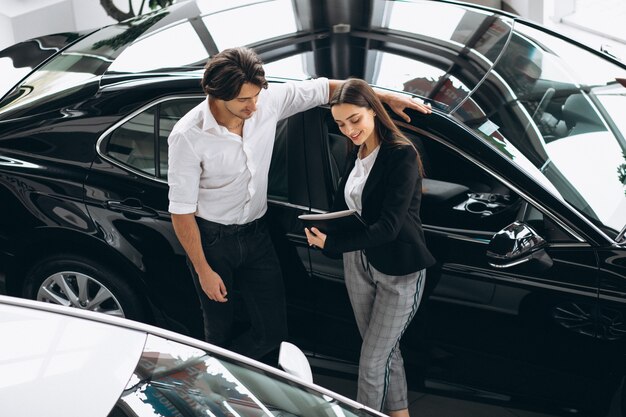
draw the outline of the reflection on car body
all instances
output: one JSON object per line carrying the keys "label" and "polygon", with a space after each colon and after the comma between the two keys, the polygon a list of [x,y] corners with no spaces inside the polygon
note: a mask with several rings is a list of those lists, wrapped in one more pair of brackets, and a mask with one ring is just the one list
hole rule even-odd
{"label": "reflection on car body", "polygon": [[[346,73],[366,79],[375,86],[415,94],[434,105],[430,116],[411,113],[412,123],[396,122],[421,152],[426,173],[421,214],[428,244],[439,263],[428,273],[427,298],[402,340],[409,381],[413,388],[559,414],[606,415],[614,398],[625,400],[620,387],[626,373],[626,253],[624,233],[626,206],[624,163],[626,120],[622,115],[626,96],[624,64],[514,16],[479,7],[443,1],[390,2],[375,0],[368,19],[349,6],[350,31],[335,34],[331,16],[310,19],[286,0],[275,0],[227,10],[198,11],[201,3],[185,2],[144,18],[115,25],[78,38],[18,84],[0,102],[0,254],[8,266],[7,289],[12,294],[152,322],[196,336],[202,336],[196,295],[167,211],[167,138],[174,123],[204,98],[199,84],[205,59],[249,35],[239,34],[230,19],[250,18],[250,29],[269,36],[242,39],[260,53],[272,83],[312,76],[339,77]],[[325,106],[280,121],[269,176],[269,222],[286,281],[291,339],[306,350],[315,365],[352,372],[360,341],[344,286],[342,262],[308,246],[298,216],[304,212],[322,213],[330,209],[346,154],[346,142]],[[270,10],[284,15],[271,29],[252,18]],[[194,47],[179,52],[181,41]]]}

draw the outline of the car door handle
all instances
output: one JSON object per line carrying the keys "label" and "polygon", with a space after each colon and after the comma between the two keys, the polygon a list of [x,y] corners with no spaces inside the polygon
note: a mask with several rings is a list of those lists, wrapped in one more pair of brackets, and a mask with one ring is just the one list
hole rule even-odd
{"label": "car door handle", "polygon": [[121,201],[113,200],[109,200],[105,203],[107,208],[115,212],[119,212],[125,215],[136,217],[136,216],[143,217],[158,217],[157,211],[149,207],[143,205],[140,199],[134,198],[128,198]]}

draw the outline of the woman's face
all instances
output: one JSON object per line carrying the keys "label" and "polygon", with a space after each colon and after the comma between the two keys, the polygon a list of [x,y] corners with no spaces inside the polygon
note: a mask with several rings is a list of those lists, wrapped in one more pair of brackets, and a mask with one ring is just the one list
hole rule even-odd
{"label": "woman's face", "polygon": [[343,104],[334,105],[331,110],[334,119],[338,125],[342,133],[350,139],[354,144],[358,146],[366,143],[366,147],[371,148],[375,147],[379,142],[375,128],[375,115],[373,110],[351,104],[341,103]]}

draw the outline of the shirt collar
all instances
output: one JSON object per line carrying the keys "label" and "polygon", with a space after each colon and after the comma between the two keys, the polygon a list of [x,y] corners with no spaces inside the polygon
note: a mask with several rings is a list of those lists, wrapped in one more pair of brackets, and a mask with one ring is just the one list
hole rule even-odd
{"label": "shirt collar", "polygon": [[[368,155],[364,158],[360,159],[357,155],[357,159],[364,165],[368,165],[372,164],[372,161],[375,160],[378,153],[380,149],[380,142],[375,149]],[[360,153],[360,148],[359,150],[359,155]]]}
{"label": "shirt collar", "polygon": [[210,110],[209,101],[209,97],[208,94],[202,107],[202,130],[205,131],[213,130],[216,131],[220,128],[215,118]]}

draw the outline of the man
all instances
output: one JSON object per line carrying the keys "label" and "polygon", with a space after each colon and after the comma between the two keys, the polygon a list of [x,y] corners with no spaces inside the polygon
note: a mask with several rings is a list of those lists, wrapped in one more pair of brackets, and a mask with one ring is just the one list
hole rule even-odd
{"label": "man", "polygon": [[[212,57],[206,66],[201,84],[208,98],[186,114],[175,126],[169,138],[169,207],[175,232],[185,251],[201,303],[206,341],[225,347],[258,360],[274,350],[287,335],[284,291],[281,270],[264,218],[267,207],[268,174],[277,122],[299,112],[327,103],[334,90],[342,82],[325,78],[268,86],[261,60],[250,48],[230,48]],[[235,284],[238,288],[249,313],[251,324],[249,331],[233,338],[234,307],[228,297]],[[400,95],[380,93],[382,99],[406,120],[411,121],[403,110],[407,107],[430,114],[430,108]]]}

